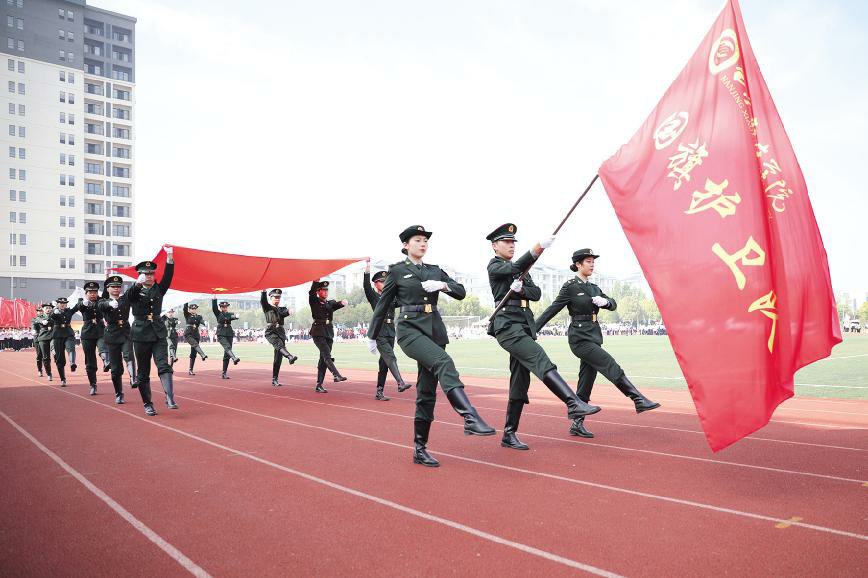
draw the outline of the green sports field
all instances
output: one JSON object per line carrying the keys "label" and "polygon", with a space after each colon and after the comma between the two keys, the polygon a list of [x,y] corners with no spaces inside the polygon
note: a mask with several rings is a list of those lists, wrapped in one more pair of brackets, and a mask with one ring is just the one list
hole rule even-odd
{"label": "green sports field", "polygon": [[[831,357],[817,362],[799,371],[796,376],[796,392],[798,396],[861,399],[868,399],[868,334],[845,335],[845,340],[833,350]],[[686,385],[667,337],[654,336],[613,336],[605,338],[605,347],[618,361],[637,385],[686,390]],[[507,356],[493,338],[455,340],[447,347],[463,376],[507,377]],[[376,357],[368,353],[366,341],[356,340],[349,342],[336,342],[333,353],[339,368],[376,369]],[[575,383],[578,373],[578,360],[570,353],[565,337],[544,337],[541,343],[567,379]],[[236,353],[246,362],[271,363],[273,350],[266,344],[242,344],[237,345]],[[289,350],[299,357],[298,365],[316,365],[317,351],[310,341],[288,344]],[[223,354],[218,344],[203,344],[209,357],[204,366],[211,368]],[[189,347],[182,342],[179,346],[177,370],[185,369]],[[396,347],[400,366],[408,372],[415,372],[415,365]]]}

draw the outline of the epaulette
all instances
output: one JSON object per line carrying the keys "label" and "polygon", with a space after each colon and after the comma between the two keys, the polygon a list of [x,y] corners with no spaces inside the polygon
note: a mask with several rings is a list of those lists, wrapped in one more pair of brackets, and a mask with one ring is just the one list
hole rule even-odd
{"label": "epaulette", "polygon": [[570,284],[574,284],[577,282],[577,278],[573,277],[573,278],[569,280],[564,284],[566,285]]}

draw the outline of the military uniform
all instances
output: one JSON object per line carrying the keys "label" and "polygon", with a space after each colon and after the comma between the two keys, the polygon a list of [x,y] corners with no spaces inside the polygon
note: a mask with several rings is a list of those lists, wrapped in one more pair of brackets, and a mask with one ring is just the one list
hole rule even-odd
{"label": "military uniform", "polygon": [[286,307],[275,306],[268,302],[267,296],[282,296],[282,289],[273,289],[268,294],[263,290],[261,294],[261,305],[266,321],[265,338],[274,349],[272,385],[276,387],[281,386],[278,379],[279,372],[284,356],[292,365],[298,358],[287,351],[285,346],[287,338],[284,325],[285,319],[291,314]]}
{"label": "military uniform", "polygon": [[129,323],[130,305],[127,293],[119,295],[118,300],[111,300],[107,290],[109,286],[121,287],[123,283],[120,276],[115,275],[107,278],[104,283],[104,290],[101,300],[97,303],[97,308],[105,323],[103,340],[108,350],[111,379],[116,396],[115,403],[124,404],[124,397],[122,385],[122,379],[125,361],[130,374],[132,387],[137,387],[133,349],[130,333],[131,328]]}
{"label": "military uniform", "polygon": [[177,333],[178,319],[174,317],[170,317],[164,314],[160,317],[167,329],[167,340],[168,352],[170,359],[170,361],[173,365],[177,360],[177,353],[178,337]]}
{"label": "military uniform", "polygon": [[53,330],[51,318],[49,314],[42,312],[37,315],[33,322],[34,340],[37,352],[37,364],[41,377],[43,366],[48,380],[52,381],[51,360],[51,346],[52,342],[51,337]]}
{"label": "military uniform", "polygon": [[[74,372],[76,368],[75,357],[75,334],[71,326],[71,320],[82,304],[78,303],[71,308],[60,309],[56,307],[50,315],[53,329],[51,338],[54,351],[54,358],[61,381],[61,388],[66,386],[65,370],[66,364],[66,352],[70,353],[71,368]],[[57,304],[69,302],[66,298],[61,297],[57,300]]]}
{"label": "military uniform", "polygon": [[[494,318],[490,329],[501,347],[509,353],[510,385],[506,419],[502,446],[525,450],[529,447],[515,437],[524,405],[529,403],[528,393],[531,371],[539,379],[566,405],[568,418],[573,419],[599,411],[599,407],[587,405],[579,400],[557,371],[556,366],[537,342],[533,315],[528,302],[540,300],[541,289],[535,285],[530,275],[525,275],[521,292],[510,299]],[[510,291],[511,284],[537,260],[532,252],[527,252],[514,262],[495,256],[487,266],[490,286],[496,304],[501,302]],[[503,240],[515,240],[516,225],[507,222],[488,235],[486,239],[492,242]]]}
{"label": "military uniform", "polygon": [[[374,311],[368,331],[369,339],[376,340],[384,329],[387,313],[400,306],[396,340],[405,354],[417,361],[418,369],[416,409],[414,423],[414,463],[435,467],[440,464],[429,455],[426,448],[436,401],[436,388],[438,381],[453,408],[465,419],[465,434],[492,435],[496,432],[484,422],[468,399],[454,362],[444,349],[449,341],[446,328],[437,309],[438,298],[441,291],[458,300],[465,299],[466,290],[436,265],[416,264],[408,258],[390,266],[383,290]],[[412,238],[421,235],[429,239],[432,233],[416,224],[402,231],[399,236],[402,243],[408,243]],[[427,291],[422,283],[441,284],[442,290]]]}
{"label": "military uniform", "polygon": [[[203,361],[208,358],[200,346],[200,326],[204,326],[204,320],[202,316],[190,311],[191,308],[186,302],[183,306],[183,313],[186,325],[184,332],[185,341],[190,345],[189,366],[188,375],[196,375],[193,373],[197,352],[201,357]],[[193,304],[192,309],[197,310],[198,306]]]}
{"label": "military uniform", "polygon": [[316,392],[327,393],[323,385],[326,368],[332,373],[335,382],[346,381],[345,377],[341,375],[334,363],[334,359],[331,354],[334,339],[333,324],[333,313],[344,306],[341,302],[334,300],[321,300],[316,293],[321,289],[328,288],[329,281],[313,281],[309,290],[309,303],[313,319],[312,325],[310,329],[310,335],[320,354],[317,370]]}
{"label": "military uniform", "polygon": [[[218,307],[218,303],[216,299],[212,299],[212,310],[217,321],[217,331],[216,333],[218,341],[224,350],[222,376],[223,379],[229,379],[227,373],[229,362],[231,359],[236,366],[240,360],[233,352],[232,347],[234,336],[234,331],[232,327],[231,322],[238,319],[238,315],[230,312],[222,312]],[[219,303],[221,307],[230,305],[225,301]]]}
{"label": "military uniform", "polygon": [[[384,324],[376,341],[379,356],[376,400],[389,400],[383,393],[388,370],[391,372],[398,385],[398,392],[404,391],[411,386],[403,380],[398,367],[394,347],[396,335],[394,321],[394,314],[395,308],[387,309],[384,319]],[[371,307],[375,309],[381,295],[372,287],[371,282],[386,281],[387,271],[378,271],[372,278],[369,272],[364,273],[363,285],[366,297]]]}
{"label": "military uniform", "polygon": [[[643,396],[627,378],[623,370],[610,354],[602,348],[603,338],[597,317],[601,307],[592,302],[594,297],[600,297],[608,302],[601,308],[613,311],[618,307],[616,301],[606,295],[597,285],[577,276],[564,284],[555,300],[538,318],[536,326],[538,331],[566,306],[571,319],[567,335],[570,348],[574,355],[580,359],[580,368],[577,395],[584,403],[589,401],[597,374],[601,373],[621,391],[633,400],[639,413],[660,406]],[[577,271],[576,263],[590,257],[598,258],[591,249],[581,249],[573,253],[571,270]],[[578,418],[574,423],[570,433],[584,437],[594,437],[591,433],[584,429],[583,418]]]}
{"label": "military uniform", "polygon": [[[103,340],[105,327],[102,315],[98,309],[96,300],[83,299],[79,301],[83,324],[80,335],[85,358],[85,366],[89,384],[91,388],[91,395],[96,395],[97,349],[99,340]],[[99,291],[99,283],[91,281],[84,284],[84,291]]]}
{"label": "military uniform", "polygon": [[[171,409],[177,409],[173,394],[173,371],[168,359],[167,330],[160,318],[163,297],[170,288],[175,265],[168,258],[161,280],[149,287],[137,282],[127,292],[128,300],[130,304],[134,319],[131,329],[131,337],[138,368],[138,387],[148,416],[157,414],[151,402],[150,375],[152,357],[157,367],[157,372],[166,396],[166,405]],[[157,265],[150,261],[138,263],[136,268],[140,275],[155,272]]]}

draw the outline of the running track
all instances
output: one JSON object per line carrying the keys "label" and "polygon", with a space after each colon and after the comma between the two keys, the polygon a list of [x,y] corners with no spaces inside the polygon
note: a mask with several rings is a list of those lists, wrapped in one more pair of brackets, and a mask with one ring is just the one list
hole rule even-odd
{"label": "running track", "polygon": [[[605,410],[587,421],[598,437],[592,441],[569,437],[563,407],[536,382],[519,431],[531,452],[501,449],[498,437],[465,437],[460,421],[441,394],[429,446],[443,467],[433,470],[411,464],[413,389],[399,395],[389,381],[390,402],[375,402],[372,371],[348,371],[349,382],[331,385],[327,395],[313,393],[312,368],[283,369],[283,389],[270,387],[270,366],[244,363],[230,369],[231,381],[219,380],[219,359],[204,362],[194,378],[178,371],[175,383],[179,411],[166,410],[158,381],[152,384],[158,417],[146,418],[137,392],[126,389],[127,405],[114,406],[108,374],[99,373],[100,394],[89,397],[82,365],[65,390],[36,376],[32,352],[0,353],[0,453],[3,457],[3,482],[0,486],[0,573],[6,576],[35,575],[267,576],[272,575],[482,576],[598,574],[607,576],[756,575],[868,576],[868,402],[804,398],[787,401],[766,428],[717,455],[709,452],[688,396],[680,391],[643,389],[664,408],[637,417],[628,400],[601,382],[593,399]],[[467,378],[468,393],[482,415],[498,429],[503,425],[506,391],[504,379]]]}

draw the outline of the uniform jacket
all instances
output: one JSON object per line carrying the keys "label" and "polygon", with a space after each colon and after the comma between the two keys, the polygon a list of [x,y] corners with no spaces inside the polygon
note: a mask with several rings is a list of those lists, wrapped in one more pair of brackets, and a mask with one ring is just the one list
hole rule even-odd
{"label": "uniform jacket", "polygon": [[[553,302],[539,317],[536,323],[537,332],[566,306],[571,317],[577,315],[596,315],[600,308],[593,304],[592,297],[597,296],[606,298],[609,304],[603,308],[614,311],[617,305],[615,300],[605,295],[598,286],[590,282],[584,282],[575,276],[563,285],[557,297]],[[588,340],[598,344],[603,344],[602,333],[598,322],[594,321],[573,319],[568,327],[568,339],[572,341]]]}
{"label": "uniform jacket", "polygon": [[161,319],[160,314],[162,310],[162,300],[169,288],[173,277],[174,263],[166,263],[161,280],[148,288],[138,283],[133,284],[125,294],[130,304],[134,319],[131,329],[131,340],[142,342],[154,342],[167,337],[167,330]]}
{"label": "uniform jacket", "polygon": [[177,333],[178,319],[174,317],[170,318],[166,315],[162,315],[161,319],[166,327],[168,336],[169,339],[177,343]]}
{"label": "uniform jacket", "polygon": [[[519,278],[522,272],[537,260],[532,253],[528,252],[515,261],[508,261],[496,256],[492,258],[487,267],[488,271],[489,281],[495,304],[497,304],[506,296],[513,281]],[[507,305],[498,312],[493,321],[492,331],[494,335],[515,324],[520,324],[529,329],[532,337],[536,338],[536,333],[533,314],[529,307]],[[513,294],[510,300],[538,301],[541,297],[541,289],[534,284],[531,276],[527,275],[523,280],[524,284],[522,294]]]}
{"label": "uniform jacket", "polygon": [[98,302],[92,302],[86,300],[79,300],[80,309],[79,310],[82,316],[83,324],[80,334],[81,339],[101,339],[104,335],[105,325],[101,314],[98,308]]}
{"label": "uniform jacket", "polygon": [[216,335],[226,337],[234,337],[234,331],[231,325],[231,321],[238,319],[237,314],[228,312],[224,313],[219,310],[217,299],[212,299],[212,310],[218,323]]}
{"label": "uniform jacket", "polygon": [[189,311],[187,302],[183,307],[183,314],[186,322],[184,333],[184,338],[193,337],[197,342],[200,338],[200,326],[204,325],[204,320],[202,316],[198,314],[194,314]]}
{"label": "uniform jacket", "polygon": [[[371,285],[371,274],[366,272],[363,279],[363,285],[366,297],[373,310],[376,308],[381,296]],[[380,332],[380,337],[395,337],[394,318],[396,305],[393,301],[393,307],[386,310],[383,327]]]}
{"label": "uniform jacket", "polygon": [[261,291],[261,304],[266,320],[267,325],[265,332],[265,336],[276,335],[281,339],[286,340],[287,338],[284,325],[284,319],[290,315],[289,311],[286,307],[274,306],[268,302],[266,291]]}
{"label": "uniform jacket", "polygon": [[[33,320],[32,325],[34,332],[34,340],[38,342],[51,340],[53,329],[51,318],[42,314],[40,314]],[[47,320],[49,324],[43,324],[42,320]]]}
{"label": "uniform jacket", "polygon": [[316,282],[313,282],[309,291],[309,304],[311,309],[313,320],[310,331],[310,336],[325,337],[333,337],[333,327],[332,323],[334,310],[335,311],[343,307],[341,302],[334,300],[327,300],[323,301],[316,295],[318,288]]}
{"label": "uniform jacket", "polygon": [[104,336],[104,343],[109,344],[123,345],[126,340],[130,338],[131,327],[129,323],[130,305],[127,294],[128,292],[121,294],[118,299],[118,306],[116,309],[111,307],[108,293],[104,291],[103,298],[97,303],[97,308],[101,314],[106,324]]}
{"label": "uniform jacket", "polygon": [[368,331],[368,338],[377,339],[383,327],[387,312],[397,306],[416,305],[432,305],[432,312],[398,312],[399,329],[398,334],[399,340],[412,338],[413,332],[424,334],[439,345],[445,346],[449,341],[446,329],[439,312],[436,308],[440,291],[429,293],[424,290],[421,283],[427,280],[444,281],[447,285],[446,294],[458,300],[464,299],[466,295],[465,286],[456,282],[436,265],[423,264],[421,268],[407,259],[390,266],[383,290],[374,312]]}
{"label": "uniform jacket", "polygon": [[70,325],[71,320],[74,315],[80,308],[82,304],[78,303],[75,306],[67,308],[58,312],[52,312],[50,316],[53,326],[52,339],[68,337],[74,337],[74,332]]}

